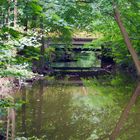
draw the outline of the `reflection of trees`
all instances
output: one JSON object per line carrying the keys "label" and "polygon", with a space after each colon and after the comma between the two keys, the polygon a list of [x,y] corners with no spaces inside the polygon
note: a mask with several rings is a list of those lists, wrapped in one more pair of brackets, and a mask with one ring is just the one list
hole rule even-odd
{"label": "reflection of trees", "polygon": [[[73,102],[71,88],[73,87],[61,86],[55,86],[43,87],[43,84],[40,82],[39,84],[32,88],[32,90],[27,90],[26,88],[26,94],[22,94],[27,97],[29,102],[29,103],[21,109],[23,110],[18,112],[17,129],[17,135],[31,137],[35,135],[39,138],[40,138],[45,135],[47,137],[43,139],[46,139],[62,140],[73,139],[79,139],[84,140],[88,138],[96,126],[91,123],[92,114],[92,110],[87,108],[83,105],[79,106],[73,105],[72,102]],[[23,126],[22,129],[18,129],[20,126],[20,116],[24,116],[23,113],[27,115],[25,117],[26,121],[22,124],[26,124],[26,125],[23,129]],[[25,131],[25,127],[26,127],[26,131],[27,135],[20,133]],[[26,113],[25,112],[26,109]]]}
{"label": "reflection of trees", "polygon": [[[74,140],[78,139],[83,140],[87,140],[100,139],[98,140],[109,138],[109,135],[115,126],[115,124],[121,110],[122,105],[120,106],[113,102],[112,105],[106,103],[111,101],[110,97],[106,94],[98,97],[98,95],[93,95],[101,102],[102,102],[101,106],[97,106],[93,100],[91,102],[92,106],[89,106],[89,102],[90,96],[85,97],[81,95],[75,96],[72,90],[74,87],[70,86],[70,87],[62,85],[50,86],[44,86],[45,82],[41,81],[35,85],[30,89],[24,90],[23,99],[29,102],[26,106],[23,106],[21,111],[18,112],[17,125],[17,135],[27,137],[37,136],[40,139],[48,140],[46,139],[61,140]],[[130,109],[133,104],[133,102],[137,98],[134,94],[129,105],[128,105]],[[23,126],[20,130],[20,122],[22,118]],[[26,135],[21,132],[25,132],[26,127]],[[122,122],[126,121],[124,118]],[[119,132],[115,130],[114,133]],[[76,90],[75,94],[77,94]],[[118,126],[115,127],[118,128]],[[126,115],[121,115],[124,116]]]}
{"label": "reflection of trees", "polygon": [[9,96],[9,98],[6,98],[2,101],[5,101],[6,105],[3,106],[5,107],[0,107],[0,140],[14,140],[15,138],[15,118],[16,120],[15,110],[13,106],[14,102],[14,101],[13,97]]}
{"label": "reflection of trees", "polygon": [[38,94],[36,94],[36,101],[37,99],[36,106],[36,133],[37,137],[39,137],[41,133],[42,125],[43,121],[42,123],[42,116],[43,102],[43,96],[44,90],[43,92],[44,87],[43,83],[45,83],[41,80],[39,84],[40,85]]}
{"label": "reflection of trees", "polygon": [[[22,121],[24,125],[23,126],[21,130],[17,128],[18,133],[20,136],[29,137],[36,136],[39,138],[45,135],[48,139],[60,140],[74,139],[78,139],[85,140],[90,137],[94,130],[95,131],[103,127],[101,123],[97,120],[95,119],[105,120],[102,116],[104,112],[97,113],[96,109],[90,108],[82,103],[77,104],[77,103],[79,99],[72,99],[73,95],[72,94],[72,87],[62,86],[55,86],[44,87],[42,82],[38,83],[40,84],[34,86],[31,90],[24,90],[24,94],[21,95],[24,96],[28,97],[29,103],[28,105],[22,107],[22,111],[18,113],[21,114],[23,120]],[[17,125],[19,128],[20,121],[19,119]],[[21,134],[18,132],[24,132],[25,134]],[[101,131],[99,136],[103,134]],[[107,123],[108,122],[104,122],[103,125]],[[23,116],[27,116],[24,119]],[[26,134],[25,132],[25,127],[26,129]],[[25,97],[21,98],[25,99]]]}
{"label": "reflection of trees", "polygon": [[122,113],[118,122],[116,125],[116,126],[113,131],[110,137],[110,140],[115,140],[116,138],[119,134],[128,116],[130,112],[132,107],[135,103],[137,98],[140,94],[140,84],[139,82],[135,90],[135,91],[132,96],[130,100]]}
{"label": "reflection of trees", "polygon": [[10,140],[15,140],[15,110],[12,108],[8,108],[7,121],[7,125],[6,136],[6,140],[12,139]]}
{"label": "reflection of trees", "polygon": [[[23,104],[22,107],[22,117],[21,115],[22,119],[22,129],[25,135],[25,137],[27,132],[26,131],[26,104]],[[24,100],[26,103],[26,88],[25,87],[22,89],[23,91],[21,96],[23,102]]]}
{"label": "reflection of trees", "polygon": [[[57,90],[53,87],[49,89],[49,91],[45,90],[47,91],[46,95],[43,97],[43,88],[42,81],[39,85],[39,87],[37,86],[36,90],[30,92],[29,93],[28,95],[29,103],[28,107],[26,109],[27,112],[25,113],[29,116],[27,118],[30,120],[26,120],[28,123],[28,129],[27,134],[28,132],[28,136],[33,135],[41,136],[46,133],[47,129],[46,128],[47,125],[49,128],[48,120],[53,121],[55,120],[58,121],[62,120],[59,118],[57,118],[60,114],[59,110],[64,109],[66,104],[66,102],[64,106],[59,105],[59,102],[61,105],[61,98],[59,98],[60,94],[60,88],[57,95]],[[48,97],[45,100],[45,101],[42,99],[46,97],[45,96]],[[68,103],[69,103],[68,100],[65,101]],[[52,117],[56,116],[56,118],[52,118]],[[40,121],[44,120],[43,121],[43,122]],[[29,128],[33,128],[31,129],[29,129]],[[64,98],[63,94],[62,95]],[[24,112],[19,112],[22,113]],[[33,113],[33,117],[32,115]],[[50,121],[49,123],[51,123]],[[19,123],[19,120],[18,121]]]}
{"label": "reflection of trees", "polygon": [[[116,101],[109,107],[110,106],[106,106],[106,102],[103,103],[104,106],[102,108],[105,112],[102,113],[102,115],[97,115],[100,121],[97,126],[96,128],[96,132],[95,134],[99,137],[95,140],[104,140],[109,138],[112,140],[110,137],[111,131],[112,133],[111,138],[114,133],[116,138],[119,133],[118,130],[118,128],[120,132],[120,130],[124,124],[125,121],[128,115],[129,110],[135,102],[136,99],[139,94],[139,93],[138,87],[136,90],[137,94],[133,95],[130,102],[129,102],[118,123],[113,133],[112,131],[116,125],[116,121],[119,117],[120,115],[120,111],[121,113],[124,106],[124,105],[128,99],[130,93],[133,87],[132,88],[132,83],[129,84],[131,84],[130,88],[124,81],[125,80],[121,81],[117,80],[119,81],[114,81],[117,82],[117,85],[115,85],[115,88],[110,86],[111,87],[107,86],[105,89],[100,83],[99,87],[94,87],[95,89],[93,90],[100,89],[99,92],[99,93],[101,92],[102,93],[101,100],[99,97],[99,104],[103,102],[104,100],[102,99],[111,93],[112,96],[114,101]],[[127,139],[132,139],[139,140],[137,136],[140,136],[138,132],[136,131],[138,131],[140,127],[138,127],[138,126],[134,128],[135,124],[138,124],[134,122],[134,121],[138,115],[136,114],[140,111],[137,110],[137,113],[133,110],[130,115],[131,115],[130,119],[125,123],[125,127],[121,132],[123,131],[124,133],[118,138]],[[96,101],[98,98],[98,93],[96,96]],[[109,103],[110,101],[110,100],[106,98]],[[94,104],[94,101],[91,102]],[[136,106],[137,106],[138,109],[138,103]],[[136,121],[139,122],[139,119]],[[95,92],[90,92],[93,93]],[[117,79],[119,79],[118,77]],[[92,138],[90,139],[92,140]],[[128,84],[128,81],[127,82]],[[137,91],[138,89],[138,92]],[[129,131],[131,132],[128,132]],[[130,137],[132,138],[129,138]]]}
{"label": "reflection of trees", "polygon": [[[121,129],[124,122],[125,122],[125,129],[123,126],[123,130],[121,130],[121,132],[125,132],[119,138],[125,139],[129,139],[130,135],[131,136],[130,140],[132,139],[139,140],[138,138],[136,139],[137,135],[138,136],[140,137],[140,134],[136,131],[138,131],[140,127],[134,127],[140,119],[139,118],[135,124],[134,120],[136,120],[136,116],[138,116],[140,117],[138,114],[139,111],[137,109],[137,113],[133,110],[130,115],[131,115],[130,119],[126,122],[125,121],[128,112],[127,113],[129,107],[130,109],[134,103],[136,99],[138,95],[133,95],[131,100],[127,108],[124,112],[126,113],[122,114],[123,118],[123,120],[121,116],[121,120],[118,125],[117,123],[116,129],[115,127],[116,123],[116,121],[119,118],[124,107],[124,104],[126,104],[128,100],[134,85],[134,83],[132,83],[132,79],[130,82],[130,78],[126,78],[119,75],[118,76],[114,78],[111,82],[111,85],[110,83],[106,81],[102,82],[104,80],[102,79],[101,78],[102,81],[94,81],[96,82],[94,85],[92,80],[92,86],[94,86],[94,90],[91,92],[90,93],[94,94],[95,92],[95,98],[97,102],[98,98],[98,95],[101,95],[101,100],[99,97],[99,104],[102,102],[104,106],[102,108],[106,111],[101,114],[103,115],[96,115],[100,120],[100,124],[99,122],[96,128],[96,133],[98,137],[97,139],[101,140],[103,139],[104,140],[110,138],[110,135],[113,129],[115,128],[115,134],[116,135],[118,135],[118,130],[120,127]],[[106,106],[103,102],[103,98],[108,96],[107,95],[111,95],[113,103],[111,106],[111,107]],[[110,102],[109,98],[108,100],[107,98],[107,102]],[[97,93],[94,91],[96,91],[97,88]],[[138,103],[136,106],[137,106],[138,109]],[[92,101],[93,103],[94,105],[94,101]],[[129,130],[130,132],[127,131]],[[134,136],[135,134],[135,138]]]}

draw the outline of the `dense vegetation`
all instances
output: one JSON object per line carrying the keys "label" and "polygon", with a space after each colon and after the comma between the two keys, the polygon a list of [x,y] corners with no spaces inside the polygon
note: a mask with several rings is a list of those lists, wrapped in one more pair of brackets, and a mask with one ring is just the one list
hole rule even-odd
{"label": "dense vegetation", "polygon": [[[128,99],[135,85],[136,78],[134,76],[140,76],[140,60],[139,62],[140,50],[139,46],[140,44],[140,0],[63,0],[0,0],[0,79],[9,80],[11,77],[15,79],[27,79],[29,80],[38,74],[44,74],[44,69],[48,69],[49,74],[49,65],[53,60],[56,54],[56,49],[49,45],[50,41],[57,42],[64,42],[67,46],[71,47],[72,38],[76,36],[80,36],[80,33],[84,33],[83,38],[90,34],[93,37],[97,37],[97,39],[90,43],[86,44],[85,48],[89,46],[95,48],[103,46],[110,51],[103,55],[111,57],[115,62],[117,68],[122,68],[128,71],[121,74],[115,73],[117,75],[104,76],[88,79],[80,79],[83,85],[81,89],[87,97],[86,106],[87,111],[83,110],[82,113],[83,98],[79,101],[77,96],[75,105],[81,114],[76,111],[76,115],[82,115],[83,112],[88,115],[88,111],[92,106],[100,114],[101,118],[96,118],[106,122],[106,121],[102,113],[103,111],[109,118],[107,121],[112,117],[109,116],[116,116],[111,127],[114,131],[111,130],[107,131],[107,136],[112,140],[116,138],[123,125],[126,118],[127,118],[131,108],[135,102],[140,92],[140,84],[138,83],[137,87],[130,101],[124,110],[118,123],[115,128],[115,122],[116,118],[119,118],[120,113],[114,112],[118,106],[118,112],[121,112],[124,105]],[[15,119],[15,109],[21,105],[24,113],[26,106],[23,105],[29,100],[23,97],[26,93],[26,88],[22,90],[24,92],[19,98],[27,101],[19,101],[17,102],[10,98],[4,99],[0,99],[0,118],[7,115],[5,114],[11,111],[14,115],[13,120]],[[63,97],[67,96],[66,101],[67,107],[69,107],[70,94],[65,94],[65,88],[61,86],[56,88],[50,87],[50,98],[46,98],[52,102],[51,106],[46,105],[45,107],[50,109],[52,104],[56,105],[56,110],[59,106],[59,103],[63,102]],[[27,109],[32,108],[37,103],[40,107],[34,109],[40,109],[42,106],[44,92],[48,92],[48,86],[45,91],[44,88],[43,81],[41,81],[40,87],[32,88],[29,95],[30,99],[29,102],[33,100],[33,106],[32,105]],[[95,54],[91,54],[88,60],[83,61],[86,57],[80,62],[82,66],[86,66],[97,59],[91,58]],[[83,126],[78,125],[81,130],[81,135],[85,130],[84,125],[88,128],[88,124],[93,119],[90,115],[84,118],[91,120],[86,122]],[[59,111],[61,112],[59,116],[57,110],[52,112],[60,117],[66,114],[62,113],[63,106],[65,111],[65,99],[64,104],[60,105]],[[47,77],[46,79],[55,82],[54,77]],[[99,137],[102,137],[101,132],[104,127],[101,130],[99,127]],[[89,139],[98,138],[96,135],[92,135]],[[51,132],[53,131],[52,127],[46,125]],[[5,86],[0,80],[0,86]],[[31,95],[37,91],[37,95]],[[40,110],[36,112],[40,116]],[[63,52],[56,55],[61,56]],[[65,77],[66,81],[70,77]],[[130,73],[133,73],[130,79]],[[71,93],[72,89],[70,86],[70,93]],[[91,114],[93,114],[93,110],[91,110]],[[116,103],[119,104],[116,108]],[[5,132],[5,131],[0,129],[0,131]],[[58,99],[58,106],[56,102]],[[56,94],[54,97],[51,95]],[[67,113],[66,116],[70,117]],[[75,129],[71,130],[76,132]],[[91,94],[88,93],[90,90]],[[109,106],[110,108],[106,110]]]}
{"label": "dense vegetation", "polygon": [[[44,46],[44,42],[50,38],[60,38],[67,42],[73,35],[75,31],[84,31],[91,32],[100,36],[96,42],[93,42],[93,47],[98,46],[106,42],[112,43],[107,47],[111,47],[113,51],[113,56],[116,61],[120,64],[126,64],[126,66],[132,66],[132,60],[129,54],[131,54],[136,67],[139,74],[139,65],[138,56],[140,52],[139,45],[139,22],[140,18],[139,13],[140,2],[137,0],[132,1],[128,0],[110,1],[102,0],[104,1],[88,0],[90,1],[60,0],[61,1],[53,0],[46,1],[44,0],[27,0],[26,2],[23,0],[4,0],[6,1],[1,0],[0,3],[1,14],[0,19],[1,23],[0,30],[0,70],[1,68],[0,75],[3,76],[8,76],[10,75],[19,77],[32,75],[31,67],[33,60],[40,60],[39,68],[41,73],[44,63],[44,58],[48,59],[51,57],[47,57],[55,50],[49,49],[45,50]],[[25,55],[19,55],[18,51],[19,52],[23,51]],[[127,45],[128,49],[125,46]],[[135,49],[137,52],[136,54]]]}

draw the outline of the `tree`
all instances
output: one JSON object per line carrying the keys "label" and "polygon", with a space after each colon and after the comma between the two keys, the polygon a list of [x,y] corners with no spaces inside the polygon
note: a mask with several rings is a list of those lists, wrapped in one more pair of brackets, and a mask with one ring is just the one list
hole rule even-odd
{"label": "tree", "polygon": [[18,17],[17,12],[17,0],[14,0],[14,27],[18,26],[17,25],[17,15]]}
{"label": "tree", "polygon": [[124,38],[124,40],[129,51],[131,55],[133,60],[136,67],[138,76],[140,76],[140,62],[137,54],[135,50],[132,46],[129,35],[128,34],[125,28],[121,19],[119,11],[116,4],[114,3],[116,2],[113,2],[114,12],[114,16],[117,23]]}
{"label": "tree", "polygon": [[[102,23],[100,24],[108,24],[107,21],[103,21],[104,19],[106,20],[105,18],[108,18],[109,22],[113,22],[114,18],[116,22],[124,39],[125,44],[131,55],[137,71],[138,76],[140,76],[140,65],[138,55],[134,48],[132,46],[131,39],[130,41],[130,36],[128,34],[121,18],[121,14],[120,13],[122,9],[120,11],[118,7],[121,5],[121,6],[125,8],[127,7],[131,7],[131,2],[129,0],[113,1],[115,0],[109,1],[105,0],[101,1],[93,0],[95,1],[91,0],[88,0],[90,1],[78,1],[80,2],[90,4],[92,4],[93,9],[94,13],[94,17],[97,17],[95,21],[96,22],[97,22],[97,18],[104,18],[99,21]],[[137,1],[138,0],[135,0],[135,4]],[[105,30],[107,29],[102,29]],[[104,22],[101,22],[102,21]]]}

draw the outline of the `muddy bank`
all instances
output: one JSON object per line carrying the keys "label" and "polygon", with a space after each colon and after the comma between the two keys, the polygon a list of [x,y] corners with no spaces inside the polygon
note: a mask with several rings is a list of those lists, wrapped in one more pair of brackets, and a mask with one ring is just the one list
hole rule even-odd
{"label": "muddy bank", "polygon": [[3,98],[7,97],[21,89],[21,87],[26,85],[28,84],[32,84],[36,81],[40,79],[43,79],[43,76],[39,76],[39,75],[32,78],[28,79],[18,79],[14,77],[6,77],[0,78],[0,99]]}
{"label": "muddy bank", "polygon": [[20,88],[19,81],[18,79],[11,77],[3,77],[5,78],[0,78],[0,98],[4,98],[7,97],[12,94],[12,93]]}

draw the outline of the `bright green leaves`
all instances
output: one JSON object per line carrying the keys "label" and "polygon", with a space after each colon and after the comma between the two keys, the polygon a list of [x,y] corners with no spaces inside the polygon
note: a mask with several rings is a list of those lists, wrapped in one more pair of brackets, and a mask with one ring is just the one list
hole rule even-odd
{"label": "bright green leaves", "polygon": [[32,2],[31,4],[30,2],[30,7],[31,7],[33,12],[36,14],[40,14],[42,11],[42,7],[41,6],[36,4],[37,3]]}
{"label": "bright green leaves", "polygon": [[6,27],[2,27],[4,28],[1,28],[0,32],[0,36],[2,36],[7,33],[9,35],[15,39],[18,39],[22,33],[18,31],[11,28]]}

